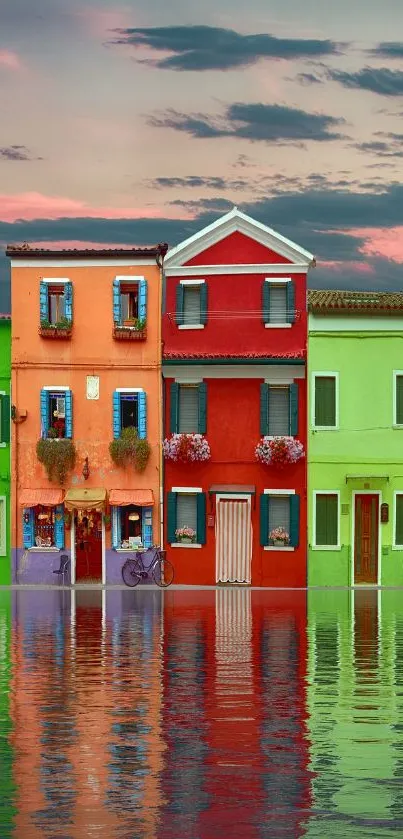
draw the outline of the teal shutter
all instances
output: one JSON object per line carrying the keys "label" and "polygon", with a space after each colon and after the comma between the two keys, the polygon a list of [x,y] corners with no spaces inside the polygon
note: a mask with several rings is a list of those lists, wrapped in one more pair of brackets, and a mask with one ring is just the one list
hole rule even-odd
{"label": "teal shutter", "polygon": [[[33,547],[34,543],[34,512],[33,508],[25,508],[23,511],[23,541],[25,549]],[[25,521],[25,517],[26,515],[29,521]]]}
{"label": "teal shutter", "polygon": [[143,391],[138,393],[138,434],[141,439],[145,439],[147,436],[147,412],[146,393]]}
{"label": "teal shutter", "polygon": [[290,546],[294,547],[298,547],[299,543],[300,519],[300,499],[299,495],[290,495]]}
{"label": "teal shutter", "polygon": [[57,505],[55,508],[54,536],[55,542],[55,546],[60,550],[64,548],[64,509],[63,505]]}
{"label": "teal shutter", "polygon": [[295,305],[295,288],[294,283],[295,282],[291,281],[286,284],[286,294],[287,316],[287,323],[294,323],[296,318]]}
{"label": "teal shutter", "polygon": [[10,443],[10,398],[8,394],[0,396],[0,415],[1,419],[0,436],[0,442],[5,443]]}
{"label": "teal shutter", "polygon": [[315,544],[318,546],[336,546],[338,538],[338,499],[337,495],[331,494],[321,493],[316,495],[315,524]]}
{"label": "teal shutter", "polygon": [[73,425],[72,402],[72,391],[68,389],[65,393],[65,434],[66,438],[73,438]]}
{"label": "teal shutter", "polygon": [[152,516],[152,507],[143,507],[142,530],[142,539],[143,545],[146,549],[151,547],[153,543],[153,529],[152,524],[147,524],[144,522]]}
{"label": "teal shutter", "polygon": [[121,324],[121,311],[120,288],[120,284],[119,280],[115,279],[113,281],[113,319],[115,324]]}
{"label": "teal shutter", "polygon": [[111,514],[112,536],[112,548],[116,550],[120,545],[120,508],[115,506],[111,507]]}
{"label": "teal shutter", "polygon": [[204,545],[206,542],[206,493],[197,493],[197,536],[196,534],[197,543]]}
{"label": "teal shutter", "polygon": [[262,318],[264,324],[270,323],[270,283],[263,279],[262,292]]}
{"label": "teal shutter", "polygon": [[207,323],[208,315],[208,287],[206,281],[200,287],[200,323],[205,325]]}
{"label": "teal shutter", "polygon": [[68,321],[72,322],[73,316],[73,289],[71,281],[65,283],[64,287],[65,291],[64,290],[65,306],[65,317]]}
{"label": "teal shutter", "polygon": [[49,321],[49,311],[48,288],[48,284],[41,281],[40,284],[40,321]]}
{"label": "teal shutter", "polygon": [[198,432],[201,434],[205,434],[207,429],[207,383],[204,381],[199,384],[198,389],[199,407],[199,411]]}
{"label": "teal shutter", "polygon": [[269,521],[269,494],[260,494],[260,545],[263,547],[268,545],[269,539],[268,535]]}
{"label": "teal shutter", "polygon": [[177,382],[172,382],[170,388],[170,429],[171,433],[178,433],[179,423],[179,386]]}
{"label": "teal shutter", "polygon": [[120,394],[118,391],[114,391],[113,396],[113,433],[114,439],[118,439],[121,434],[121,405]]}
{"label": "teal shutter", "polygon": [[290,436],[298,436],[298,384],[294,383],[290,385],[289,392],[290,423]]}
{"label": "teal shutter", "polygon": [[334,427],[336,424],[336,380],[334,376],[315,376],[315,426],[322,427]]}
{"label": "teal shutter", "polygon": [[146,321],[147,315],[147,282],[144,278],[139,281],[139,304],[138,302],[139,319]]}
{"label": "teal shutter", "polygon": [[176,321],[177,325],[182,325],[184,321],[184,286],[179,282],[176,288]]}
{"label": "teal shutter", "polygon": [[262,383],[260,386],[260,434],[264,436],[268,435],[269,431],[269,387],[267,383]]}
{"label": "teal shutter", "polygon": [[176,540],[175,532],[176,528],[177,496],[177,492],[167,492],[167,539],[168,543],[174,543]]}
{"label": "teal shutter", "polygon": [[40,395],[40,404],[41,426],[41,437],[45,439],[48,435],[49,427],[50,427],[49,396],[48,391],[42,389]]}

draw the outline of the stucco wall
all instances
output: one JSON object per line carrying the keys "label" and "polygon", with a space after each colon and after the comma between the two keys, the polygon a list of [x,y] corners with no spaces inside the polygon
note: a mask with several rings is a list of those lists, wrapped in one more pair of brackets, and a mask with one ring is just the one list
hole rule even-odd
{"label": "stucco wall", "polygon": [[[0,446],[0,496],[4,496],[6,500],[6,552],[4,556],[0,556],[0,585],[5,585],[9,583],[11,578],[10,557],[10,453],[10,445],[6,443],[6,446]],[[0,391],[10,394],[11,356],[11,325],[10,321],[0,319]]]}

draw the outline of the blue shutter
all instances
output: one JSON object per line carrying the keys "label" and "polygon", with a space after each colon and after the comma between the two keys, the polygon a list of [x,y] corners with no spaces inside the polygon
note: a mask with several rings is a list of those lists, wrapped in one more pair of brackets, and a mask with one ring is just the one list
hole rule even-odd
{"label": "blue shutter", "polygon": [[64,548],[64,509],[63,505],[57,505],[55,508],[55,516],[54,531],[55,545],[59,550]]}
{"label": "blue shutter", "polygon": [[73,288],[71,282],[66,282],[64,286],[65,292],[64,290],[65,308],[65,317],[68,321],[72,322],[73,314]]}
{"label": "blue shutter", "polygon": [[49,321],[49,312],[48,289],[48,284],[41,281],[40,284],[40,321]]}
{"label": "blue shutter", "polygon": [[66,438],[73,438],[73,426],[72,403],[72,391],[68,389],[65,393],[65,434]]}
{"label": "blue shutter", "polygon": [[138,393],[138,434],[141,439],[145,439],[147,436],[147,422],[146,399],[146,393],[142,391]]}
{"label": "blue shutter", "polygon": [[270,283],[265,280],[264,279],[262,287],[262,318],[264,324],[270,323]]}
{"label": "blue shutter", "polygon": [[295,323],[295,290],[294,283],[295,282],[291,281],[286,284],[286,294],[287,316],[287,323]]}
{"label": "blue shutter", "polygon": [[208,286],[206,282],[200,285],[200,324],[207,324],[208,314]]}
{"label": "blue shutter", "polygon": [[260,386],[260,434],[264,436],[268,435],[269,431],[269,387],[267,383],[262,383]]}
{"label": "blue shutter", "polygon": [[120,508],[113,506],[111,509],[112,536],[112,547],[116,550],[120,545],[120,540],[119,536],[120,532]]}
{"label": "blue shutter", "polygon": [[290,385],[289,391],[290,395],[289,399],[290,417],[290,432],[289,432],[291,436],[298,436],[298,384],[294,383]]}
{"label": "blue shutter", "polygon": [[1,421],[0,432],[0,442],[5,443],[10,443],[10,395],[0,395],[0,417]]}
{"label": "blue shutter", "polygon": [[298,547],[299,543],[300,519],[300,499],[299,495],[290,495],[290,546]]}
{"label": "blue shutter", "polygon": [[49,396],[48,391],[42,389],[40,395],[40,403],[41,425],[41,437],[47,438],[50,425],[49,406]]}
{"label": "blue shutter", "polygon": [[113,397],[113,433],[114,439],[118,439],[121,434],[121,404],[120,393],[114,390]]}
{"label": "blue shutter", "polygon": [[151,547],[153,543],[153,529],[152,524],[146,524],[145,521],[150,518],[150,514],[152,518],[152,507],[143,507],[142,528],[142,539],[143,545],[146,549]]}
{"label": "blue shutter", "polygon": [[182,325],[184,321],[184,286],[179,282],[176,288],[176,321],[177,325]]}
{"label": "blue shutter", "polygon": [[[25,508],[23,511],[23,541],[25,549],[30,548],[34,545],[34,512],[33,508]],[[29,518],[27,522],[25,520],[25,515],[28,515]]]}
{"label": "blue shutter", "polygon": [[204,545],[206,542],[206,493],[197,493],[196,497],[197,499],[197,533],[196,538],[198,543]]}
{"label": "blue shutter", "polygon": [[120,288],[120,284],[119,280],[115,279],[113,281],[113,319],[115,324],[121,324],[121,309]]}
{"label": "blue shutter", "polygon": [[177,382],[172,382],[170,386],[170,429],[171,433],[178,433],[179,423],[179,386]]}
{"label": "blue shutter", "polygon": [[269,541],[268,533],[269,523],[269,494],[260,494],[260,545],[263,547],[268,545]]}
{"label": "blue shutter", "polygon": [[167,492],[167,539],[168,543],[174,543],[176,540],[175,532],[176,528],[177,508],[177,492]]}
{"label": "blue shutter", "polygon": [[207,424],[207,383],[204,381],[199,384],[198,388],[199,404],[199,410],[198,414],[199,418],[198,425],[198,432],[201,434],[206,434]]}
{"label": "blue shutter", "polygon": [[144,278],[139,281],[139,304],[138,308],[139,314],[139,320],[146,320],[147,316],[147,282]]}

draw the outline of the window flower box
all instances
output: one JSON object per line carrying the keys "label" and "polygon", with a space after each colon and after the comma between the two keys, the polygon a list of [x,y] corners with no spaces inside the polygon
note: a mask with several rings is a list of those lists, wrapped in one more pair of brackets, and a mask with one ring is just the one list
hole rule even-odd
{"label": "window flower box", "polygon": [[194,433],[177,433],[168,438],[163,441],[163,451],[165,459],[177,462],[201,462],[208,461],[211,457],[211,453],[209,444],[206,438],[202,434]]}
{"label": "window flower box", "polygon": [[284,547],[289,545],[290,537],[288,533],[285,529],[281,527],[277,527],[270,531],[269,535],[269,539],[271,543],[276,547]]}
{"label": "window flower box", "polygon": [[305,456],[303,444],[298,440],[293,437],[286,436],[278,437],[272,437],[264,436],[256,447],[255,452],[256,459],[263,464],[271,466],[280,469],[296,463]]}
{"label": "window flower box", "polygon": [[41,320],[39,330],[39,334],[43,337],[47,338],[64,339],[70,338],[72,334],[72,321],[65,318],[56,323],[51,323],[46,320]]}
{"label": "window flower box", "polygon": [[196,531],[189,527],[185,526],[175,530],[175,535],[177,542],[190,544],[195,542],[196,536]]}
{"label": "window flower box", "polygon": [[146,320],[134,319],[126,319],[122,323],[114,322],[113,333],[114,338],[118,340],[138,340],[136,341],[146,340],[147,336]]}

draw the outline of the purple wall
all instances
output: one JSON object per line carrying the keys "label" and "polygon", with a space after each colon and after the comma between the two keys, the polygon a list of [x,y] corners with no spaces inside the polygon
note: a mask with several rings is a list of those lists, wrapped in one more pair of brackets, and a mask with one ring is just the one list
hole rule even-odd
{"label": "purple wall", "polygon": [[[64,549],[58,552],[43,552],[18,549],[12,549],[12,583],[28,585],[62,585],[61,575],[53,573],[60,565],[60,554],[66,554],[70,557],[70,550]],[[124,585],[122,578],[121,570],[125,560],[131,554],[119,553],[111,549],[106,549],[106,585]],[[70,567],[65,577],[65,583],[70,586]],[[144,579],[144,584],[153,583],[152,579]]]}

